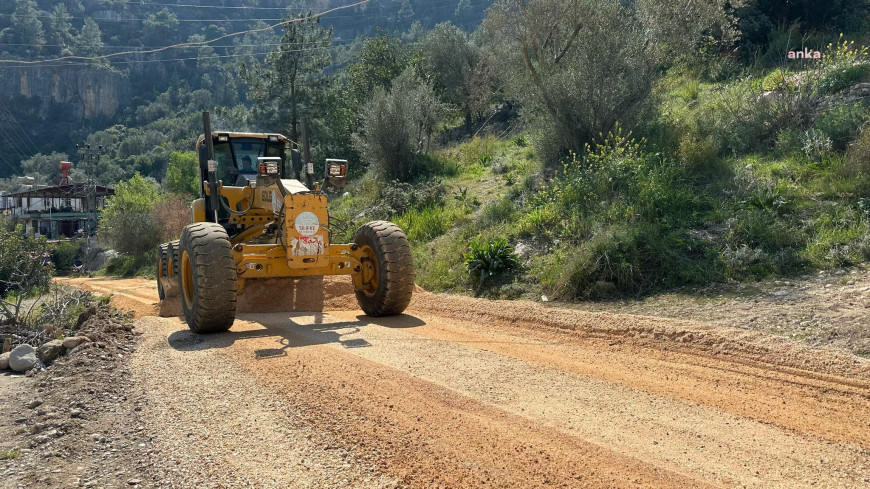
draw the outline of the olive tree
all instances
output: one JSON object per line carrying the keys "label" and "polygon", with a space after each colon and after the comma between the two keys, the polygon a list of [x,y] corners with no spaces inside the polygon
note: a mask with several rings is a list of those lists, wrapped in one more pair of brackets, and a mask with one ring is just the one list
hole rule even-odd
{"label": "olive tree", "polygon": [[435,95],[431,84],[419,78],[414,72],[413,67],[409,67],[395,79],[389,92],[382,88],[376,88],[368,103],[363,107],[363,117],[362,132],[354,135],[354,145],[366,161],[384,176],[401,180],[409,180],[418,168],[424,154],[428,152],[431,137],[443,112],[443,106]]}
{"label": "olive tree", "polygon": [[475,88],[471,85],[475,81],[480,81],[474,78],[476,66],[479,58],[477,49],[470,41],[466,33],[449,22],[439,24],[422,39],[421,45],[425,67],[430,74],[433,81],[433,87],[443,101],[461,109],[465,117],[466,131],[471,132],[473,113],[475,107],[473,95]]}
{"label": "olive tree", "polygon": [[[629,128],[643,118],[654,83],[668,60],[679,48],[694,49],[701,36],[717,25],[727,23],[718,0],[691,2],[671,0],[639,0],[635,2],[619,2],[603,0],[499,0],[490,10],[482,26],[482,33],[493,60],[498,60],[500,76],[508,96],[518,102],[542,138],[542,154],[552,157],[560,150],[580,152],[586,143],[611,130],[618,121]],[[689,22],[699,22],[698,26],[686,27]]]}

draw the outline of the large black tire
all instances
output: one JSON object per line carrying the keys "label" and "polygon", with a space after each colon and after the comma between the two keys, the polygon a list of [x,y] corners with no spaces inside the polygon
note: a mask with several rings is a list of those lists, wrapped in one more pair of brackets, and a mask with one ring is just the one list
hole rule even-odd
{"label": "large black tire", "polygon": [[165,299],[165,294],[161,279],[168,277],[169,253],[169,244],[165,243],[160,245],[158,249],[157,268],[157,276],[158,296],[161,301]]}
{"label": "large black tire", "polygon": [[177,277],[179,274],[179,255],[180,251],[179,248],[180,244],[179,239],[171,242],[167,243],[167,254],[171,265],[167,267],[167,273],[172,277]]}
{"label": "large black tire", "polygon": [[235,265],[228,235],[223,227],[215,223],[196,223],[185,226],[179,244],[179,271],[178,278],[183,312],[189,328],[196,333],[215,333],[229,330],[235,318],[237,289]]}
{"label": "large black tire", "polygon": [[368,316],[377,317],[401,314],[409,305],[414,288],[414,272],[410,245],[403,231],[393,223],[385,221],[372,221],[360,227],[355,236],[354,241],[367,255],[362,261],[364,277],[370,277],[369,281],[364,281],[365,289],[356,291],[356,297],[361,308]]}

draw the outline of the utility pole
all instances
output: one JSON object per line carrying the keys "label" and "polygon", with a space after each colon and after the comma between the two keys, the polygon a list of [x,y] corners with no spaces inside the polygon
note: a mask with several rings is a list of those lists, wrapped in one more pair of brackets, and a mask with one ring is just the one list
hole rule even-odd
{"label": "utility pole", "polygon": [[85,248],[82,261],[83,265],[85,264],[91,251],[92,238],[97,222],[97,186],[94,177],[94,166],[98,163],[101,156],[104,152],[103,145],[98,145],[94,147],[87,143],[75,144],[78,160],[78,168],[88,176],[83,197],[83,205],[91,207],[86,212],[85,228]]}
{"label": "utility pole", "polygon": [[[86,168],[83,168],[99,162],[100,156],[104,153],[104,149],[101,144],[94,148],[89,144],[83,143],[75,145],[78,156],[78,164],[80,169],[83,170]],[[89,176],[93,177],[92,172],[88,172]]]}

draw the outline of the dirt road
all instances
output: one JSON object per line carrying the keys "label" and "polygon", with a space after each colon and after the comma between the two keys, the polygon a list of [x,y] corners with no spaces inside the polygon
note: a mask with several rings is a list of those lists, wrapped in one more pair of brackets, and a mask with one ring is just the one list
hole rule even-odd
{"label": "dirt road", "polygon": [[779,487],[870,487],[870,362],[828,350],[811,350],[786,340],[693,322],[558,309],[526,302],[495,302],[418,292],[406,315],[379,320],[360,315],[347,283],[330,279],[325,313],[241,314],[230,333],[194,336],[180,319],[155,317],[156,287],[143,280],[79,279],[74,283],[97,292],[111,292],[118,306],[136,310],[143,338],[131,361],[134,382],[145,387],[147,408],[140,414],[153,443],[151,459],[154,486],[195,487]]}

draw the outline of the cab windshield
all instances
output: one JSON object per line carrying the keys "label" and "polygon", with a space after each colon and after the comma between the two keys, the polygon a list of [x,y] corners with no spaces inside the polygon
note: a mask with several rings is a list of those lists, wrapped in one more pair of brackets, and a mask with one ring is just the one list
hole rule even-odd
{"label": "cab windshield", "polygon": [[214,154],[218,165],[217,174],[225,186],[235,185],[239,174],[257,174],[258,157],[283,157],[283,145],[279,143],[270,143],[268,139],[258,138],[232,138],[228,141],[214,143]]}

